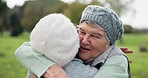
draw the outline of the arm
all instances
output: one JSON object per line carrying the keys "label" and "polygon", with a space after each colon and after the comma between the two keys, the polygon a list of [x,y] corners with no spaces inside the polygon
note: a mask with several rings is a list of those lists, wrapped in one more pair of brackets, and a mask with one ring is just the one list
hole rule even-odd
{"label": "arm", "polygon": [[47,58],[43,55],[37,52],[33,49],[31,48],[29,42],[27,42],[23,43],[19,48],[18,47],[15,53],[15,55],[20,62],[29,70],[36,74],[38,77],[42,76],[47,69],[54,64],[56,63],[54,63]]}
{"label": "arm", "polygon": [[94,67],[92,67],[88,65],[84,65],[83,62],[75,60],[74,60],[63,67],[66,72],[70,77],[71,78],[128,78],[128,72],[127,70],[128,64],[127,60],[125,56],[122,56],[118,55],[120,56],[115,56],[110,58],[107,60],[106,61],[102,67],[98,70]]}
{"label": "arm", "polygon": [[[86,65],[82,63],[84,62],[78,59],[75,59],[73,60],[69,63],[64,66],[63,68],[66,73],[67,73],[70,78],[93,78],[96,73],[97,73],[98,69],[94,68],[96,67],[91,67],[90,65]],[[49,72],[52,71],[50,68],[46,71],[45,75],[46,73],[47,75],[43,77],[48,78],[49,78],[49,76],[47,72],[50,71],[48,72],[52,74],[50,75],[53,75],[52,72]],[[66,77],[60,77],[64,75],[64,74],[60,72],[60,73],[57,74],[58,77],[53,77],[56,78],[68,78]],[[55,69],[54,67],[53,69]]]}
{"label": "arm", "polygon": [[53,65],[49,68],[48,69],[43,76],[45,78],[70,78],[67,74],[61,67],[56,64]]}
{"label": "arm", "polygon": [[25,78],[38,78],[36,75],[29,71],[27,73],[27,77]]}
{"label": "arm", "polygon": [[70,77],[71,78],[93,78],[94,76],[98,71],[98,69],[96,69],[96,68],[89,65],[87,65],[83,64],[83,61],[79,59],[75,59],[73,60],[69,63],[67,64],[63,67],[66,72]]}
{"label": "arm", "polygon": [[104,64],[97,73],[94,78],[128,78],[128,70],[127,72],[128,68],[128,64],[127,60],[125,56],[114,56],[112,57],[107,60],[106,61]]}

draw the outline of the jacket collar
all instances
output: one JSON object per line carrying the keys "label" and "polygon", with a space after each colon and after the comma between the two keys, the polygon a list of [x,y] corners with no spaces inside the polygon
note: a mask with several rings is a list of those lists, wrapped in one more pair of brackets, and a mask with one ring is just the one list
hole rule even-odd
{"label": "jacket collar", "polygon": [[125,55],[122,50],[118,47],[116,46],[118,45],[114,44],[111,46],[103,53],[95,59],[94,60],[91,65],[92,66],[94,66],[98,64],[99,63],[103,63],[110,57],[117,55]]}

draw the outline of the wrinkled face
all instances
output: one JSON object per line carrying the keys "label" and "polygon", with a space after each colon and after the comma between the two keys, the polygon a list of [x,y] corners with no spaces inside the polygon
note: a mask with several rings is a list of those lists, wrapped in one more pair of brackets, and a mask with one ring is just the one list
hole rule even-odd
{"label": "wrinkled face", "polygon": [[87,61],[88,61],[95,58],[103,53],[110,45],[109,46],[109,41],[105,35],[105,31],[104,33],[103,28],[99,27],[96,27],[88,25],[86,22],[84,22],[80,24],[78,29],[78,33],[80,38],[80,48],[78,54],[78,55],[82,60]]}

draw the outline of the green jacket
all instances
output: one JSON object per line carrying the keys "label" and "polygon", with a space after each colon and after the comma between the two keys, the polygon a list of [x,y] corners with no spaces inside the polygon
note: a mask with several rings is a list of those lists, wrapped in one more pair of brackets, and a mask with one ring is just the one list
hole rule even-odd
{"label": "green jacket", "polygon": [[[84,75],[88,76],[87,75],[86,72],[88,72],[90,71],[90,76],[91,74],[92,76],[87,77],[93,78],[129,78],[128,75],[129,77],[128,68],[128,63],[127,59],[119,48],[115,45],[113,46],[112,46],[100,56],[95,59],[90,65],[88,68],[88,66],[84,67],[86,69],[87,67],[87,70],[85,70],[81,67],[79,71],[79,68],[74,71],[76,72],[73,72],[75,68],[73,67],[74,69],[69,70],[70,73],[70,70],[73,74],[69,77],[72,77],[74,74],[78,78],[84,78],[86,77],[81,77]],[[26,42],[18,48],[15,53],[16,56],[19,61],[30,71],[34,73],[39,77],[41,77],[46,70],[55,63],[51,61],[43,55],[37,52],[33,49],[30,46],[29,42]],[[94,65],[100,62],[103,62],[103,64],[98,71],[95,70],[93,66],[96,66]],[[85,73],[79,72],[83,70],[84,70],[83,72],[85,72]],[[80,75],[82,76],[77,75],[78,71]],[[79,66],[80,64],[79,65],[75,65],[75,66]],[[91,71],[95,71],[93,72]],[[74,78],[76,77],[73,77]],[[92,72],[92,74],[91,73]]]}

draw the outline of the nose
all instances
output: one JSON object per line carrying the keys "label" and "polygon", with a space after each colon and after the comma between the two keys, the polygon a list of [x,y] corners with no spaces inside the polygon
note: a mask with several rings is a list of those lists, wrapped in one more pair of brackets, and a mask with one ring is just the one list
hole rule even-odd
{"label": "nose", "polygon": [[86,35],[82,37],[81,42],[81,43],[86,45],[89,44],[89,37]]}

